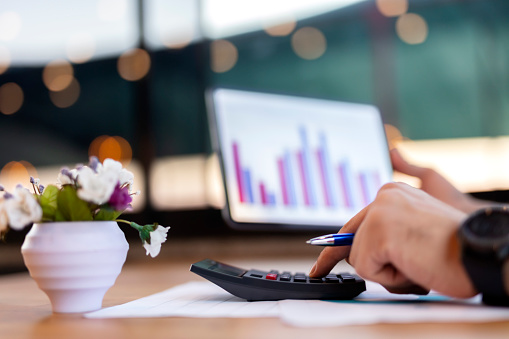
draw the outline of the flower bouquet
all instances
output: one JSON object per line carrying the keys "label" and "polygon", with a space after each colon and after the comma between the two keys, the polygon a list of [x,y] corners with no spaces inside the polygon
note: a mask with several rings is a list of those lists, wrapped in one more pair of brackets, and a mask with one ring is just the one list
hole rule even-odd
{"label": "flower bouquet", "polygon": [[163,227],[155,223],[142,226],[119,218],[122,213],[131,207],[132,198],[139,192],[132,192],[134,175],[122,167],[121,163],[107,158],[102,164],[93,156],[87,166],[80,165],[73,169],[63,168],[58,175],[57,185],[42,186],[38,179],[30,178],[34,193],[19,185],[12,192],[8,192],[1,188],[0,205],[0,231],[3,235],[9,228],[19,230],[33,223],[32,227],[26,236],[21,249],[24,261],[32,277],[49,298],[54,312],[64,313],[85,312],[101,308],[103,298],[107,290],[113,285],[125,262],[129,246],[117,222],[126,223],[138,231],[147,255],[157,256],[166,237],[169,227]]}
{"label": "flower bouquet", "polygon": [[53,185],[44,186],[40,184],[39,179],[30,178],[34,193],[19,185],[11,192],[7,192],[0,184],[0,191],[3,191],[3,197],[0,197],[0,231],[3,235],[9,228],[20,230],[33,223],[76,221],[115,221],[128,224],[138,231],[147,255],[154,257],[159,254],[162,243],[166,241],[166,237],[169,227],[162,227],[156,223],[143,226],[118,218],[124,211],[130,208],[134,196],[141,192],[132,192],[134,177],[132,173],[123,168],[121,163],[111,159],[107,159],[101,164],[96,157],[91,157],[88,166],[79,165],[73,169],[63,168],[57,176],[57,186]]}

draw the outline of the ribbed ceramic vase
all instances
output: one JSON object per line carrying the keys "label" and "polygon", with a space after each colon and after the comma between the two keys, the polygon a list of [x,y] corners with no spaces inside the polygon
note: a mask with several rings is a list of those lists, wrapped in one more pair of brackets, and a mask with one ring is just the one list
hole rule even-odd
{"label": "ribbed ceramic vase", "polygon": [[101,309],[105,293],[114,283],[119,274],[126,259],[129,246],[123,233],[115,221],[89,221],[87,222],[58,222],[34,224],[26,237],[21,249],[25,264],[30,274],[41,290],[45,292],[50,300],[53,312],[60,313],[73,313],[86,312]]}

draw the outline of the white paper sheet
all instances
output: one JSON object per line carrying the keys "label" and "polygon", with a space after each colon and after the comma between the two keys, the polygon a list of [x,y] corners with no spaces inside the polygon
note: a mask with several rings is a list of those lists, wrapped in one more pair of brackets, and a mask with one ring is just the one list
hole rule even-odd
{"label": "white paper sheet", "polygon": [[232,317],[236,318],[255,317],[277,317],[279,314],[278,303],[273,301],[253,302],[248,302],[232,295],[214,284],[206,282],[190,282],[165,291],[124,304],[107,308],[97,311],[85,314],[86,318],[122,318],[165,317],[201,317],[205,318],[212,317]]}
{"label": "white paper sheet", "polygon": [[278,317],[287,324],[299,327],[319,327],[381,323],[450,322],[479,322],[503,320],[509,320],[509,308],[483,306],[478,297],[466,300],[457,300],[433,293],[427,296],[405,295],[390,294],[378,284],[367,282],[367,290],[354,300],[343,301],[294,300],[251,302],[235,297],[212,283],[205,281],[201,282],[192,282],[143,298],[124,304],[85,314],[86,318],[187,317],[200,317],[204,318],[219,317],[246,318],[263,317]]}
{"label": "white paper sheet", "polygon": [[489,307],[482,304],[480,297],[464,300],[450,298],[434,293],[424,296],[391,294],[378,284],[367,282],[367,290],[353,301],[285,300],[279,302],[280,316],[281,320],[290,325],[301,327],[318,327],[383,323],[449,322],[484,322],[502,320],[509,320],[509,308],[499,307]]}

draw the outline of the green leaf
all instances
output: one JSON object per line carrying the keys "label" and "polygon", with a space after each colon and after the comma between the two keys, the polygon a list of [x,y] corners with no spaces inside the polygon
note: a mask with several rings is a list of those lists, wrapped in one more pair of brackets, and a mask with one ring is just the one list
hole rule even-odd
{"label": "green leaf", "polygon": [[77,195],[77,193],[74,187],[70,185],[65,185],[60,191],[57,198],[58,208],[59,213],[58,218],[62,218],[66,221],[89,221],[93,220],[93,216],[88,203],[80,199]]}
{"label": "green leaf", "polygon": [[98,220],[107,221],[115,220],[121,215],[123,211],[117,211],[111,208],[111,207],[104,206],[100,208],[100,209],[94,217],[94,220]]}
{"label": "green leaf", "polygon": [[57,209],[55,213],[54,220],[55,221],[59,222],[64,221],[68,221],[64,216],[61,211]]}
{"label": "green leaf", "polygon": [[57,208],[57,198],[59,190],[56,186],[52,185],[48,185],[45,189],[42,195],[37,196],[43,212],[43,220],[55,221],[55,215]]}

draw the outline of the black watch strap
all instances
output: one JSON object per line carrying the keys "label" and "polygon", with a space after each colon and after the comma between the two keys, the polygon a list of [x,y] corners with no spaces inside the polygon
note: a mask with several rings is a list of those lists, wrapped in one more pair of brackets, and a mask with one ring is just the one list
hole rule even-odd
{"label": "black watch strap", "polygon": [[504,282],[504,266],[505,262],[509,256],[509,209],[505,207],[497,207],[495,206],[473,212],[463,223],[458,232],[459,239],[462,249],[462,262],[476,290],[482,294],[484,303],[492,305],[504,305],[509,306],[509,296],[506,290]]}
{"label": "black watch strap", "polygon": [[493,260],[487,260],[483,258],[480,258],[472,253],[468,249],[464,251],[462,259],[464,266],[476,290],[482,293],[483,301],[485,304],[492,305],[509,305],[509,297],[506,292],[505,288],[503,275],[500,262]]}

